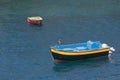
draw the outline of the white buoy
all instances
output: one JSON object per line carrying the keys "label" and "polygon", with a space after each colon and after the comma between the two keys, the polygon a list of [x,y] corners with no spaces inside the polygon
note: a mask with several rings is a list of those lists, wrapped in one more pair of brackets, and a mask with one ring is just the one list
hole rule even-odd
{"label": "white buoy", "polygon": [[112,51],[109,51],[108,57],[110,57],[112,55]]}
{"label": "white buoy", "polygon": [[112,51],[109,51],[109,54],[112,54]]}

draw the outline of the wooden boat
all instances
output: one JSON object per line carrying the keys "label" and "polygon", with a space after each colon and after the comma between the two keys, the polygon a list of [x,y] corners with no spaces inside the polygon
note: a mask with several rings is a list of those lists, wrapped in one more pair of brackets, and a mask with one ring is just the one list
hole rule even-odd
{"label": "wooden boat", "polygon": [[38,25],[42,23],[43,19],[41,17],[37,16],[33,17],[28,17],[27,20],[28,23]]}
{"label": "wooden boat", "polygon": [[84,43],[69,44],[65,45],[57,45],[50,47],[50,50],[54,59],[55,62],[71,61],[81,60],[86,59],[98,57],[107,56],[112,52],[110,51],[115,51],[115,50],[114,48],[109,46],[106,44],[105,43],[101,44],[100,41],[96,41],[92,42],[93,41],[88,41]]}

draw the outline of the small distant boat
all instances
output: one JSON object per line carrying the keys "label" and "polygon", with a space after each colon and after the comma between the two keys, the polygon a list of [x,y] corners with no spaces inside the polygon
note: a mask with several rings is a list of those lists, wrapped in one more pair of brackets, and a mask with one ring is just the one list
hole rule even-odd
{"label": "small distant boat", "polygon": [[114,51],[116,50],[112,47],[111,47],[104,43],[102,43],[99,41],[88,41],[84,43],[69,44],[65,45],[57,45],[50,47],[50,50],[51,52],[55,62],[71,61],[81,60],[86,59],[98,57],[108,56],[108,54],[109,54],[113,51]]}
{"label": "small distant boat", "polygon": [[42,23],[43,20],[44,19],[38,16],[34,16],[36,17],[28,17],[27,19],[28,23],[38,25]]}

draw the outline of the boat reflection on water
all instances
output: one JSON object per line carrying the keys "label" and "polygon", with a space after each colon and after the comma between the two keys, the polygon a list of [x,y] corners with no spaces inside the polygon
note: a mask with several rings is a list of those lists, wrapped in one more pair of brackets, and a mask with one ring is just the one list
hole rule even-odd
{"label": "boat reflection on water", "polygon": [[98,58],[94,58],[87,60],[81,61],[69,62],[55,63],[54,64],[54,68],[53,66],[54,71],[59,72],[67,72],[79,67],[80,68],[82,69],[87,68],[91,68],[98,67],[102,66],[111,62],[112,61],[108,61],[111,60],[109,58],[111,57],[105,56],[107,57]]}

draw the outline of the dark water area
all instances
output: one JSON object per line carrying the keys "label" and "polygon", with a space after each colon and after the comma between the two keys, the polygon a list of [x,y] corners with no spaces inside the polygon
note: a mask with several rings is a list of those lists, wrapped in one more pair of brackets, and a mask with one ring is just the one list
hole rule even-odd
{"label": "dark water area", "polygon": [[[120,41],[120,0],[59,0],[18,0],[0,0],[0,80],[119,80],[120,78]],[[100,41],[106,43],[111,46],[113,46],[116,50],[111,57],[83,61],[73,62],[58,63],[54,63],[52,56],[49,50],[49,46],[56,45],[59,38],[61,38],[63,43],[64,44],[84,42],[89,40],[96,41]],[[42,25],[38,26],[36,25],[32,25],[28,24],[26,20],[28,16],[36,16],[40,16],[44,19]]]}

